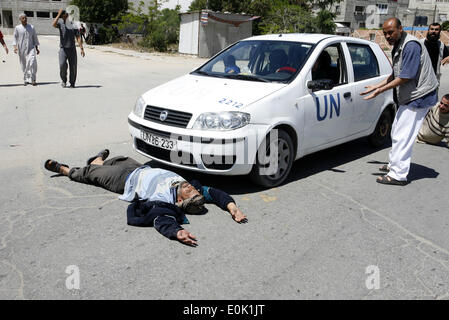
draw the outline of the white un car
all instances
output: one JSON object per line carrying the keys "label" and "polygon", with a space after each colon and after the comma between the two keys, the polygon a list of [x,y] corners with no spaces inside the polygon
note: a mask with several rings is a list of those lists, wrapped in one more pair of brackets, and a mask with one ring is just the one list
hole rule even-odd
{"label": "white un car", "polygon": [[280,34],[253,37],[240,41],[225,49],[193,72],[150,90],[139,98],[128,119],[130,131],[135,149],[145,156],[172,166],[206,173],[222,175],[249,175],[257,184],[267,187],[277,186],[286,179],[292,167],[293,161],[308,154],[362,137],[367,136],[374,146],[379,146],[388,140],[395,111],[392,91],[386,92],[371,100],[365,101],[360,94],[367,86],[380,82],[392,73],[391,64],[381,48],[375,43],[355,38],[329,35],[309,34]]}

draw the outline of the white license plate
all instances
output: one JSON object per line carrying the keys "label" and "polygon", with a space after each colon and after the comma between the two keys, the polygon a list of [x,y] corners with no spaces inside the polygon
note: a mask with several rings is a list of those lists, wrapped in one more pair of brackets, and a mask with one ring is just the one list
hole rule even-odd
{"label": "white license plate", "polygon": [[165,138],[160,136],[155,135],[151,133],[143,131],[141,131],[141,139],[147,143],[153,146],[154,146],[168,150],[172,150],[176,149],[177,145],[177,141],[169,138]]}

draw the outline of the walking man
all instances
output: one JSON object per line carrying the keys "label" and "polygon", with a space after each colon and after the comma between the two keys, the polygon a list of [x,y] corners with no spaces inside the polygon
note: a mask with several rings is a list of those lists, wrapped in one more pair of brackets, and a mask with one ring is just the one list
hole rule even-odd
{"label": "walking man", "polygon": [[61,8],[53,22],[53,27],[58,28],[60,35],[59,68],[60,66],[60,77],[62,81],[61,86],[65,88],[67,84],[67,68],[70,67],[70,74],[69,76],[70,88],[75,88],[75,86],[77,75],[77,53],[75,43],[75,37],[81,50],[81,56],[84,57],[85,55],[83,44],[79,31],[68,19],[69,14]]}
{"label": "walking man", "polygon": [[432,23],[429,27],[428,32],[425,39],[420,40],[425,46],[429,54],[432,64],[433,69],[440,83],[441,73],[440,69],[442,65],[449,63],[449,49],[440,41],[441,27],[440,23]]}
{"label": "walking man", "polygon": [[3,35],[1,31],[0,32],[0,45],[1,43],[4,48],[6,52],[7,55],[9,52],[8,48],[3,38]]}
{"label": "walking man", "polygon": [[387,172],[387,174],[377,179],[378,183],[394,185],[407,185],[407,178],[410,168],[412,149],[419,130],[428,111],[437,101],[437,93],[438,81],[432,67],[431,60],[425,46],[415,37],[403,31],[400,20],[396,18],[390,18],[383,23],[383,33],[388,43],[394,46],[392,52],[393,74],[383,82],[373,86],[366,86],[367,90],[360,95],[370,94],[364,100],[372,99],[387,90],[394,89],[395,98],[398,108],[391,132],[392,142],[392,148],[389,154],[389,164],[380,168],[381,171]]}
{"label": "walking man", "polygon": [[40,52],[38,48],[39,44],[37,34],[34,27],[27,23],[27,16],[23,13],[18,16],[21,24],[15,27],[13,41],[14,53],[18,54],[21,67],[24,74],[24,83],[25,87],[28,83],[32,83],[33,86],[36,86],[37,60],[37,56]]}

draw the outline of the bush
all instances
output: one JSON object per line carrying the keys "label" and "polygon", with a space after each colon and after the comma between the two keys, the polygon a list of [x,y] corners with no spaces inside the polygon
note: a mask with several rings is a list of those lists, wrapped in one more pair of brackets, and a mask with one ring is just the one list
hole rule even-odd
{"label": "bush", "polygon": [[444,30],[449,31],[449,21],[446,21],[442,23],[442,30]]}

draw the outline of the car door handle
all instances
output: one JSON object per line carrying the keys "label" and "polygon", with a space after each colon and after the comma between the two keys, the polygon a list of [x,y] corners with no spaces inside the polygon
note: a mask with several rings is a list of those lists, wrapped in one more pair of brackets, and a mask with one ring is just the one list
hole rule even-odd
{"label": "car door handle", "polygon": [[344,95],[344,99],[345,97],[346,99],[351,97],[351,92],[348,92],[344,93],[343,97]]}

